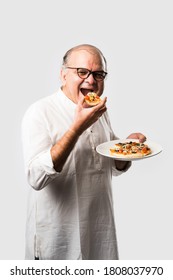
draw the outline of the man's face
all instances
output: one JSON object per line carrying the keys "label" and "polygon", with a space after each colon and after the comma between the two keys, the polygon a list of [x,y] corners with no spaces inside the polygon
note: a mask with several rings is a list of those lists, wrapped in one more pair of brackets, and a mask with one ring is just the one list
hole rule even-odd
{"label": "man's face", "polygon": [[[66,68],[61,71],[62,88],[64,93],[75,103],[77,103],[80,98],[81,98],[88,93],[88,92],[93,91],[99,95],[100,96],[102,95],[104,88],[104,80],[102,81],[96,81],[91,73],[88,78],[83,79],[79,77],[77,73],[77,69],[70,69]],[[98,53],[94,53],[93,51],[87,50],[81,49],[83,50],[77,50],[72,53],[69,58],[67,67],[78,68],[85,68],[91,71],[105,71],[105,65],[103,59]]]}

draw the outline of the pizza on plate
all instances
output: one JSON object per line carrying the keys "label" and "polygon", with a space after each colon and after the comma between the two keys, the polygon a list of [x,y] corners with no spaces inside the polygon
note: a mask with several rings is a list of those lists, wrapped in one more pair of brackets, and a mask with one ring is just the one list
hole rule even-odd
{"label": "pizza on plate", "polygon": [[143,157],[148,155],[152,152],[150,147],[146,144],[138,142],[132,141],[128,141],[122,143],[120,142],[115,144],[114,147],[110,148],[110,151],[111,155],[114,155],[125,158],[138,158]]}

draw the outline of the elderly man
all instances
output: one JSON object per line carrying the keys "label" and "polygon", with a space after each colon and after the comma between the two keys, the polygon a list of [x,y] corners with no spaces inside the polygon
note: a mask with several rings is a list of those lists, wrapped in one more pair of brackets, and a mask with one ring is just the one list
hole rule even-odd
{"label": "elderly man", "polygon": [[[118,258],[118,254],[112,197],[112,175],[119,175],[128,170],[131,163],[124,161],[117,161],[100,155],[96,152],[96,148],[100,143],[117,139],[111,128],[106,106],[106,97],[96,106],[90,107],[86,105],[84,97],[88,92],[94,92],[101,96],[104,90],[104,81],[107,74],[106,60],[101,51],[93,45],[83,44],[68,50],[64,56],[60,74],[62,83],[61,88],[55,93],[38,101],[31,105],[25,114],[22,124],[22,136],[26,175],[30,185],[29,192],[26,234],[26,259],[41,259],[74,260],[81,259],[85,260],[104,259],[110,260]],[[138,139],[142,142],[146,140],[142,133],[134,133],[126,137]]]}

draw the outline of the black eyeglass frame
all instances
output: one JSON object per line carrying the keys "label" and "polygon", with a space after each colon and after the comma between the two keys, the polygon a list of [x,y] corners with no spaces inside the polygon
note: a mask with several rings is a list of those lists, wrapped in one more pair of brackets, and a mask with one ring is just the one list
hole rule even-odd
{"label": "black eyeglass frame", "polygon": [[[106,77],[108,73],[104,71],[90,71],[89,69],[80,67],[76,68],[77,67],[67,67],[69,66],[65,67],[65,68],[70,69],[76,69],[77,71],[78,76],[82,79],[84,79],[82,80],[86,79],[92,74],[94,79],[97,81],[103,81]],[[80,76],[79,70],[84,70],[88,71],[87,76],[84,78]],[[96,76],[98,73],[101,77],[101,79],[99,78],[100,79],[96,78]]]}

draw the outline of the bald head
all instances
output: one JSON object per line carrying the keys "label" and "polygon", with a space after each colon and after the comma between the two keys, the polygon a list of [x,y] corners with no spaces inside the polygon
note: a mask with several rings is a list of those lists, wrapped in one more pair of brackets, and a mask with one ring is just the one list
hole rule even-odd
{"label": "bald head", "polygon": [[102,52],[96,47],[92,45],[88,44],[80,44],[82,45],[78,45],[68,50],[65,54],[63,58],[63,64],[62,62],[63,66],[69,65],[68,64],[68,62],[70,57],[72,53],[80,51],[86,51],[94,55],[96,55],[100,56],[101,60],[102,60],[103,68],[104,68],[106,72],[107,70],[107,63],[105,58]]}

